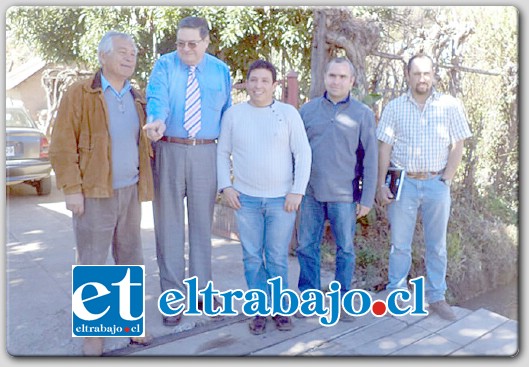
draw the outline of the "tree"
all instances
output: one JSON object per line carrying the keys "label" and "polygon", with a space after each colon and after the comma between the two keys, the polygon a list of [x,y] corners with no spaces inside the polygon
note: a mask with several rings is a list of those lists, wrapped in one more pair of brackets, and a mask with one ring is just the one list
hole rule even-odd
{"label": "tree", "polygon": [[[99,41],[106,31],[113,29],[130,33],[138,43],[138,59],[135,80],[141,88],[145,87],[154,63],[159,56],[175,49],[176,27],[180,19],[190,15],[206,17],[211,26],[211,43],[208,51],[229,64],[234,81],[244,80],[249,65],[256,59],[262,58],[272,61],[278,68],[279,78],[286,78],[287,73],[294,68],[303,76],[310,70],[309,43],[311,32],[312,10],[302,7],[283,8],[275,7],[140,7],[107,6],[103,7],[11,7],[7,14],[7,29],[21,42],[26,43],[46,61],[66,66],[65,71],[54,70],[56,76],[50,78],[49,72],[42,85],[48,90],[48,130],[51,131],[54,116],[64,88],[74,80],[72,76],[84,74],[86,70],[94,70],[99,67],[96,50]],[[63,85],[60,75],[69,76]]]}
{"label": "tree", "polygon": [[322,95],[324,91],[323,78],[325,66],[341,49],[356,68],[356,85],[359,90],[360,97],[366,96],[368,89],[365,72],[366,56],[376,49],[379,41],[379,30],[377,24],[373,22],[367,22],[359,18],[354,18],[349,10],[344,8],[314,9],[314,33],[312,42],[311,65],[311,85],[310,94],[311,98]]}
{"label": "tree", "polygon": [[49,68],[44,71],[41,80],[43,88],[46,90],[47,102],[47,112],[46,120],[44,125],[45,133],[48,139],[51,139],[54,117],[55,119],[55,113],[58,109],[61,100],[63,95],[69,86],[80,77],[86,77],[92,74],[68,68]]}
{"label": "tree", "polygon": [[[314,13],[311,96],[321,95],[323,88],[323,67],[332,57],[345,54],[359,70],[365,65],[365,72],[358,75],[366,77],[358,87],[382,97],[373,107],[377,118],[389,100],[406,91],[405,72],[406,61],[415,53],[424,52],[432,56],[436,65],[437,89],[461,98],[467,110],[473,136],[466,144],[465,155],[453,193],[453,213],[448,235],[449,275],[450,296],[461,301],[470,294],[476,294],[491,284],[501,284],[517,276],[516,271],[506,272],[500,269],[516,269],[516,241],[518,176],[517,57],[517,33],[516,9],[512,7],[433,7],[429,8],[407,7],[350,7],[338,9],[317,9]],[[376,207],[370,226],[362,226],[357,239],[359,268],[356,275],[363,285],[379,289],[384,284],[368,283],[374,279],[385,281],[378,276],[368,281],[364,278],[370,274],[384,274],[387,264],[384,260],[389,246],[385,208]],[[417,226],[412,276],[424,274],[422,238],[421,229]],[[369,38],[370,31],[361,25],[375,25],[372,29],[379,29],[379,35]],[[355,38],[364,35],[364,41],[359,45],[354,45]]]}
{"label": "tree", "polygon": [[145,85],[154,62],[160,55],[175,50],[176,26],[179,20],[186,16],[192,15],[205,17],[211,25],[211,42],[209,52],[227,62],[231,69],[234,80],[243,78],[251,62],[259,58],[265,58],[274,62],[279,66],[280,75],[284,75],[295,66],[301,74],[310,70],[310,46],[312,11],[304,7],[281,8],[276,7],[141,7],[107,6],[105,7],[12,7],[8,10],[6,25],[18,40],[30,44],[46,61],[54,63],[73,64],[93,70],[98,67],[96,51],[98,42],[107,30],[114,29],[130,33],[136,39],[139,49],[137,71],[136,76],[140,85]]}

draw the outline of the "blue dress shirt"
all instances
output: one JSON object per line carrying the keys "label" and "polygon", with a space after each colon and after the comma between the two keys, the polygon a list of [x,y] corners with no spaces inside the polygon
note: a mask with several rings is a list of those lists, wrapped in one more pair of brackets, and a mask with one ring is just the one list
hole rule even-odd
{"label": "blue dress shirt", "polygon": [[[188,138],[188,132],[183,128],[186,87],[188,76],[189,66],[182,62],[176,51],[161,56],[155,64],[149,79],[146,91],[147,99],[147,122],[161,120],[165,122],[166,126],[165,136]],[[201,95],[201,129],[196,136],[197,139],[215,139],[219,137],[221,119],[223,114],[231,104],[231,79],[228,65],[215,57],[206,53],[196,69],[196,76],[199,83]]]}
{"label": "blue dress shirt", "polygon": [[129,81],[127,80],[125,81],[124,86],[121,91],[117,91],[104,76],[102,72],[101,75],[101,82],[103,93],[109,87],[110,87],[112,92],[119,98],[123,98],[124,95],[131,90],[131,85]]}

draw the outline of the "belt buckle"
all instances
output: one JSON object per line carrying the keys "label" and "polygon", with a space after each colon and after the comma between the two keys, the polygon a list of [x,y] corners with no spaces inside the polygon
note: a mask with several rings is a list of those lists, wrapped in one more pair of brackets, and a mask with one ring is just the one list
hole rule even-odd
{"label": "belt buckle", "polygon": [[192,141],[191,146],[196,146],[197,144],[197,139],[195,138],[191,138],[190,137],[191,143]]}
{"label": "belt buckle", "polygon": [[427,172],[414,172],[409,174],[410,177],[419,180],[423,180],[428,178],[429,173]]}

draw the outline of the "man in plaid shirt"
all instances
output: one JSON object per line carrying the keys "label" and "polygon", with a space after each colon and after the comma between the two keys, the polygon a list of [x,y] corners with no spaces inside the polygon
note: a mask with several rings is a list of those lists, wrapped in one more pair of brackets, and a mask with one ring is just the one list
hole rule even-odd
{"label": "man in plaid shirt", "polygon": [[[377,191],[377,201],[383,205],[388,205],[388,215],[391,231],[391,249],[389,257],[389,283],[386,287],[389,291],[408,288],[406,283],[412,260],[411,247],[419,209],[422,215],[426,257],[426,287],[425,294],[431,310],[448,320],[456,320],[456,315],[445,300],[447,259],[446,240],[451,201],[450,192],[450,184],[462,159],[464,140],[471,136],[470,130],[463,106],[459,100],[451,96],[437,92],[433,86],[434,76],[434,62],[428,55],[418,54],[410,59],[407,66],[407,81],[409,89],[405,94],[391,101],[385,108],[376,132],[379,143],[379,169]],[[390,165],[404,168],[406,172],[400,199],[396,202],[385,183],[385,175]]]}

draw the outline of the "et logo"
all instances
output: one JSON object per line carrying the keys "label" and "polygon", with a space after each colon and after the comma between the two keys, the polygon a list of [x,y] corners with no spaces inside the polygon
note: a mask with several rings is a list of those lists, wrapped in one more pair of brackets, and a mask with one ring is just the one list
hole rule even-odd
{"label": "et logo", "polygon": [[129,337],[144,336],[145,322],[145,289],[144,284],[145,274],[144,265],[73,265],[72,270],[72,337]]}

